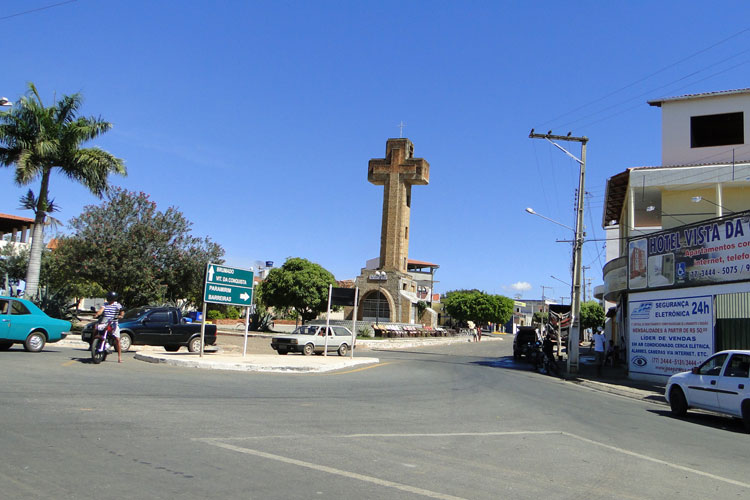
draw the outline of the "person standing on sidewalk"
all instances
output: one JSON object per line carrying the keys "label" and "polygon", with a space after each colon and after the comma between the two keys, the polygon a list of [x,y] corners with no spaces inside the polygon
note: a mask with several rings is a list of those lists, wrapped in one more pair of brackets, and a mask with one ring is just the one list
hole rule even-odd
{"label": "person standing on sidewalk", "polygon": [[593,339],[595,354],[595,359],[597,374],[598,377],[601,377],[602,373],[602,368],[604,363],[606,350],[606,338],[603,332],[603,329],[600,325],[597,329],[597,332],[593,335]]}

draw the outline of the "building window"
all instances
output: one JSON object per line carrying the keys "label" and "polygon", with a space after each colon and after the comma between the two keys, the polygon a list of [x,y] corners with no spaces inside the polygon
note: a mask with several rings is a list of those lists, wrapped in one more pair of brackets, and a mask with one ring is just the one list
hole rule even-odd
{"label": "building window", "polygon": [[406,228],[405,226],[405,231],[404,235],[405,239],[408,239],[409,235],[408,236],[409,230],[408,225]]}
{"label": "building window", "polygon": [[691,148],[696,148],[740,144],[744,144],[744,116],[743,112],[734,112],[721,114],[697,116],[691,117]]}

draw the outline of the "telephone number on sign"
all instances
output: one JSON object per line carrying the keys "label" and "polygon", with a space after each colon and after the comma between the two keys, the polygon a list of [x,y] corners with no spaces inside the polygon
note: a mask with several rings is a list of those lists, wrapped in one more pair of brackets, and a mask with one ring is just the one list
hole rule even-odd
{"label": "telephone number on sign", "polygon": [[727,266],[721,268],[720,273],[723,275],[736,274],[741,273],[750,272],[750,264],[741,265]]}

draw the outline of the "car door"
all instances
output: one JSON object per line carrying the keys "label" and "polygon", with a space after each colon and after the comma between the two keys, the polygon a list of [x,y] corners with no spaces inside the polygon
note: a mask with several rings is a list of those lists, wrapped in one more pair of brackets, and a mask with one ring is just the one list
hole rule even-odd
{"label": "car door", "polygon": [[722,411],[737,416],[741,416],[741,402],[750,395],[750,355],[739,353],[732,353],[727,363],[723,373],[717,384],[719,405]]}
{"label": "car door", "polygon": [[689,380],[687,388],[687,393],[689,404],[694,407],[715,410],[719,410],[718,387],[718,383],[722,369],[729,354],[724,353],[715,355],[707,360],[697,368],[697,373],[692,374]]}
{"label": "car door", "polygon": [[10,299],[9,334],[11,338],[17,340],[25,340],[29,333],[35,329],[38,325],[38,320],[22,302]]}
{"label": "car door", "polygon": [[144,338],[146,344],[159,346],[164,345],[169,342],[171,331],[170,327],[171,325],[169,311],[152,311],[143,319],[143,328],[141,337]]}
{"label": "car door", "polygon": [[11,323],[10,312],[10,300],[6,299],[0,299],[0,338],[11,339],[10,334],[10,327]]}

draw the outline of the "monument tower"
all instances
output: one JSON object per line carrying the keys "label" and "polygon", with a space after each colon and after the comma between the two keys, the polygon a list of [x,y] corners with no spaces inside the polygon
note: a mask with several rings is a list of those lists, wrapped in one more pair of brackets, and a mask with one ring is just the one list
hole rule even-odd
{"label": "monument tower", "polygon": [[368,181],[376,185],[383,185],[384,189],[379,269],[396,271],[407,273],[411,195],[412,185],[427,185],[429,181],[429,164],[425,159],[413,157],[414,145],[408,138],[387,139],[385,159],[370,159],[368,167]]}
{"label": "monument tower", "polygon": [[419,284],[409,271],[408,256],[410,229],[411,190],[413,185],[426,185],[429,181],[429,165],[426,160],[414,157],[414,146],[408,138],[387,139],[385,158],[370,159],[368,165],[368,182],[384,186],[380,250],[379,258],[370,260],[355,281],[356,285],[360,290],[360,306],[357,320],[375,324],[386,323],[420,323],[416,305],[419,301],[417,293]]}

